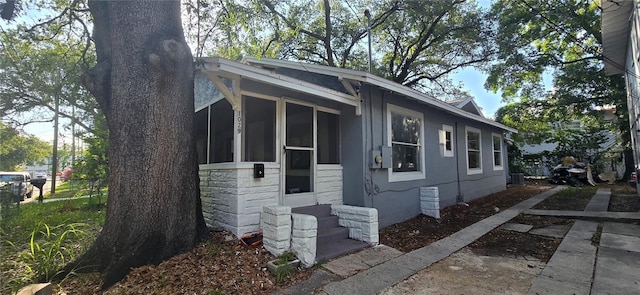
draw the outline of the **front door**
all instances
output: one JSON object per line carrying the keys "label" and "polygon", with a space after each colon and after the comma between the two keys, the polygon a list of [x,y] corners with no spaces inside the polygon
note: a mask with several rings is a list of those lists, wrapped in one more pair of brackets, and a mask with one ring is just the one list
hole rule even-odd
{"label": "front door", "polygon": [[315,113],[313,107],[289,102],[285,102],[285,118],[283,158],[284,189],[283,196],[283,205],[287,206],[296,207],[307,206],[316,204],[314,189],[314,176],[315,166],[314,143],[314,131]]}

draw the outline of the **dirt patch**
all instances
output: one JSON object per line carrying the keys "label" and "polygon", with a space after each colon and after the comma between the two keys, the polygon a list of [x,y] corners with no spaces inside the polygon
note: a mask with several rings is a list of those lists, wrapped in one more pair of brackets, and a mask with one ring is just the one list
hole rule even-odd
{"label": "dirt patch", "polygon": [[523,233],[500,229],[496,229],[485,235],[470,245],[469,248],[475,253],[480,255],[500,257],[523,258],[533,257],[546,263],[554,253],[562,240],[558,238],[550,238],[528,233]]}
{"label": "dirt patch", "polygon": [[380,293],[384,295],[409,294],[456,294],[525,294],[544,267],[545,263],[535,258],[523,258],[495,257],[479,255],[467,249],[463,249],[408,278],[402,282]]}

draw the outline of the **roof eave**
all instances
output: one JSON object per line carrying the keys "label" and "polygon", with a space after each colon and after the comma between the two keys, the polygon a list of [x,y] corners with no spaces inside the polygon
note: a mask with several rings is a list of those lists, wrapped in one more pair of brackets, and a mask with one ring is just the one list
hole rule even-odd
{"label": "roof eave", "polygon": [[278,67],[285,67],[304,71],[308,71],[321,74],[336,76],[368,83],[409,97],[444,111],[502,129],[509,132],[517,133],[517,130],[481,116],[469,113],[463,110],[411,88],[405,86],[393,81],[374,75],[370,73],[353,70],[306,63],[280,60],[263,58],[259,59],[252,57],[245,57],[243,62],[250,64],[254,64]]}
{"label": "roof eave", "polygon": [[625,69],[626,52],[628,47],[630,32],[630,19],[635,5],[634,1],[621,1],[615,2],[603,1],[602,6],[601,26],[602,38],[602,44],[604,59],[604,64],[605,70],[608,75],[612,75],[624,73]]}

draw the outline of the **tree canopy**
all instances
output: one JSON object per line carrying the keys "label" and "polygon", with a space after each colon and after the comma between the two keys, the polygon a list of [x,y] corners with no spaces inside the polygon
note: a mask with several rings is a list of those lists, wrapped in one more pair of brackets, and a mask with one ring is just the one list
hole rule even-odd
{"label": "tree canopy", "polygon": [[[496,114],[497,120],[519,129],[521,133],[515,137],[534,144],[552,140],[566,147],[566,141],[575,136],[558,137],[557,134],[568,134],[556,130],[565,123],[574,120],[589,122],[587,129],[594,130],[611,130],[619,132],[622,136],[624,145],[628,147],[629,137],[626,98],[622,77],[606,76],[603,67],[602,42],[601,38],[599,1],[576,0],[566,1],[542,0],[521,0],[513,1],[499,0],[492,5],[491,14],[497,21],[496,31],[497,58],[490,70],[486,86],[494,91],[501,90],[503,94],[503,99],[511,104],[504,107]],[[613,125],[603,120],[600,109],[605,106],[615,106],[618,125]],[[543,82],[544,75],[552,75],[552,89],[546,89]],[[593,137],[594,133],[586,133],[583,137]],[[633,158],[628,154],[627,167]]]}
{"label": "tree canopy", "polygon": [[[369,0],[347,1],[312,0],[296,1],[247,0],[243,1],[222,1],[206,4],[190,1],[185,4],[189,16],[188,27],[191,36],[204,33],[198,40],[197,56],[207,53],[233,59],[239,59],[246,55],[301,61],[350,69],[364,70],[368,68],[367,38],[369,34],[368,25],[369,21],[372,44],[372,67],[375,74],[414,88],[419,88],[439,97],[443,94],[460,94],[449,78],[449,74],[466,66],[485,67],[491,59],[490,36],[492,32],[484,11],[480,10],[475,1],[450,0],[430,2],[428,6],[422,1],[407,1]],[[365,9],[370,11],[370,22],[364,14]],[[214,45],[207,41],[216,40]],[[215,29],[210,23],[217,24]]]}
{"label": "tree canopy", "polygon": [[26,135],[22,133],[10,126],[0,122],[0,170],[7,171],[15,171],[24,166],[31,163],[40,162],[51,154],[51,145],[32,136]]}
{"label": "tree canopy", "polygon": [[0,114],[5,121],[10,121],[16,125],[24,125],[34,122],[52,122],[56,112],[62,117],[68,118],[87,132],[92,132],[92,123],[95,117],[100,116],[96,103],[82,86],[80,80],[84,70],[93,57],[87,51],[85,40],[75,36],[71,32],[61,33],[55,36],[51,29],[45,30],[45,36],[53,36],[49,39],[33,36],[33,30],[21,25],[11,28],[0,27],[0,49],[3,53],[0,57],[0,108]]}

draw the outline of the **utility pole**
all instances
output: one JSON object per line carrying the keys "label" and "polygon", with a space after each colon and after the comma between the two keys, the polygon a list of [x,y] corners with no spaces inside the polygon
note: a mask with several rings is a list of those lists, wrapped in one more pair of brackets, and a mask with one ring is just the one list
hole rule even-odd
{"label": "utility pole", "polygon": [[368,72],[372,74],[372,67],[371,38],[371,16],[370,12],[367,8],[364,12],[364,13],[367,18],[367,26],[368,46]]}
{"label": "utility pole", "polygon": [[51,195],[55,194],[56,181],[58,168],[58,139],[59,133],[58,129],[59,109],[59,100],[60,94],[59,92],[55,94],[55,104],[54,109],[55,107],[54,122],[54,137],[52,157],[52,172],[51,187],[50,191]]}
{"label": "utility pole", "polygon": [[71,127],[72,137],[71,158],[71,167],[75,168],[76,147],[76,143],[75,124],[75,106],[72,106],[72,115],[71,119],[72,119],[71,123],[72,123]]}

